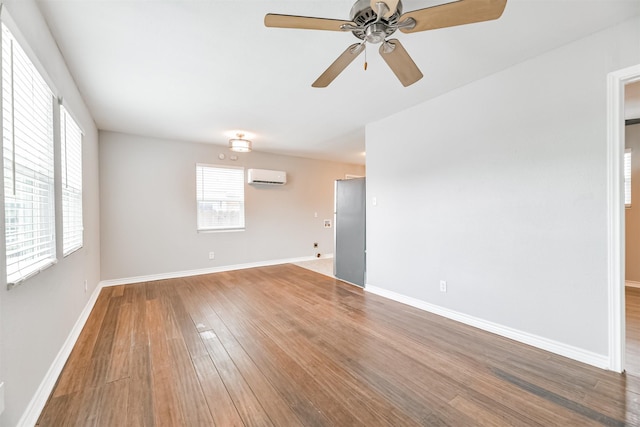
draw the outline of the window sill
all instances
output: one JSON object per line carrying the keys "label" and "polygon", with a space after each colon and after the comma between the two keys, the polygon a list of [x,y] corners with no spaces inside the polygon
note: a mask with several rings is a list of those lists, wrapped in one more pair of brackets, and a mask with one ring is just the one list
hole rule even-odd
{"label": "window sill", "polygon": [[236,228],[230,229],[232,228],[228,229],[199,229],[198,228],[197,233],[220,233],[237,232],[241,232],[245,231],[245,228]]}
{"label": "window sill", "polygon": [[10,290],[20,285],[27,280],[54,265],[58,263],[57,259],[48,259],[34,265],[30,269],[30,271],[23,276],[16,278],[7,278],[7,290]]}
{"label": "window sill", "polygon": [[69,256],[83,248],[82,244],[81,246],[76,247],[63,254],[63,258],[64,256],[65,258]]}

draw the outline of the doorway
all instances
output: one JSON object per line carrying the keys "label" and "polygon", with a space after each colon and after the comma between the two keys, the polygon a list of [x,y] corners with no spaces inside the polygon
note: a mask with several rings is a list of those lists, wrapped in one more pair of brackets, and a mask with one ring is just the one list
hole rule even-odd
{"label": "doorway", "polygon": [[625,108],[624,112],[625,130],[625,223],[624,231],[625,237],[625,338],[625,371],[629,374],[640,376],[640,216],[640,81],[625,85]]}
{"label": "doorway", "polygon": [[625,368],[626,313],[625,304],[625,218],[623,186],[623,176],[625,143],[625,125],[624,121],[625,101],[625,86],[640,81],[640,64],[608,74],[607,133],[607,179],[608,249],[608,293],[609,315],[609,369],[621,373]]}

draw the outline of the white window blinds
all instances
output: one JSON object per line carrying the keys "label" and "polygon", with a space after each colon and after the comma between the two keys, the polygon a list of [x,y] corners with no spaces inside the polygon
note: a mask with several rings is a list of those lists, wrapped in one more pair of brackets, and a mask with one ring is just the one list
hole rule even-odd
{"label": "white window blinds", "polygon": [[213,230],[223,230],[244,229],[245,224],[244,207],[244,169],[213,166],[197,164],[196,169],[197,201],[197,227],[198,231]]}
{"label": "white window blinds", "polygon": [[632,171],[631,167],[632,153],[631,149],[625,149],[624,158],[624,188],[625,206],[630,208],[631,204],[631,179]]}
{"label": "white window blinds", "polygon": [[17,283],[55,262],[54,156],[53,119],[53,95],[45,82],[7,28],[2,23],[2,110],[5,210],[7,281],[9,285]]}
{"label": "white window blinds", "polygon": [[83,243],[82,185],[82,134],[80,128],[64,107],[60,105],[61,162],[62,192],[63,248],[63,255],[65,256],[82,247]]}

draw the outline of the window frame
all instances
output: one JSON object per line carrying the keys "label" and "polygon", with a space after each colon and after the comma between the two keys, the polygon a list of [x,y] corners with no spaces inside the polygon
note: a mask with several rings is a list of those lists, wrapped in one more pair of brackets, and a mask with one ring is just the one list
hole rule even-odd
{"label": "window frame", "polygon": [[[1,100],[3,168],[2,222],[5,230],[5,254],[4,275],[9,289],[57,263],[57,222],[56,173],[57,164],[55,155],[57,134],[55,125],[56,102],[52,88],[27,51],[3,19],[0,25],[1,62],[0,73]],[[37,213],[39,219],[44,213],[45,222],[25,220],[27,213]],[[12,207],[23,212],[7,216]],[[5,43],[9,43],[9,54],[7,59],[4,51]],[[25,248],[31,251],[29,256],[19,255]],[[23,67],[24,75],[17,75],[18,67]],[[16,192],[19,183],[22,179],[22,192]],[[27,81],[24,87],[20,86],[20,79]],[[11,239],[20,239],[20,235],[31,236],[17,241]],[[36,229],[34,234],[34,225],[47,224]],[[38,197],[43,201],[37,204]],[[10,255],[14,246],[14,255]],[[17,225],[9,226],[10,222]]]}
{"label": "window frame", "polygon": [[[62,241],[62,250],[63,258],[70,255],[83,247],[84,243],[83,191],[83,164],[82,160],[83,150],[83,132],[74,117],[61,102],[59,106],[60,128],[59,134],[60,138],[60,161],[61,177],[60,181],[61,193]],[[69,135],[73,136],[77,135],[77,140],[68,138]]]}
{"label": "window frame", "polygon": [[623,169],[624,177],[623,181],[624,187],[624,198],[625,208],[632,208],[632,176],[633,168],[632,170],[633,161],[632,148],[625,148],[624,155]]}
{"label": "window frame", "polygon": [[[195,181],[196,187],[196,229],[198,233],[225,232],[244,231],[246,227],[245,190],[245,168],[243,167],[209,164],[196,163],[195,173],[196,173]],[[206,198],[204,193],[208,191],[213,192],[217,190],[210,188],[205,188],[206,185],[203,173],[206,170],[220,170],[233,171],[239,174],[234,178],[238,181],[234,184],[239,186],[235,189],[241,197],[239,201],[240,205],[239,214],[239,219],[238,223],[214,226],[204,226],[205,219],[201,218],[202,212],[201,207],[201,203],[215,203],[234,202],[234,200],[226,200],[223,198]],[[220,191],[224,189],[216,189]]]}

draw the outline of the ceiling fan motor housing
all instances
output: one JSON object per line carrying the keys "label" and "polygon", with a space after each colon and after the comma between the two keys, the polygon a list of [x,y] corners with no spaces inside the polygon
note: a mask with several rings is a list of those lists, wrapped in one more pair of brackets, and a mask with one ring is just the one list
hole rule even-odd
{"label": "ceiling fan motor housing", "polygon": [[372,43],[380,43],[387,37],[393,34],[396,30],[396,25],[402,13],[402,3],[398,2],[397,8],[394,14],[387,19],[382,17],[377,23],[378,16],[375,11],[370,7],[370,0],[358,0],[353,6],[350,13],[351,21],[355,23],[359,28],[351,31],[359,39]]}

